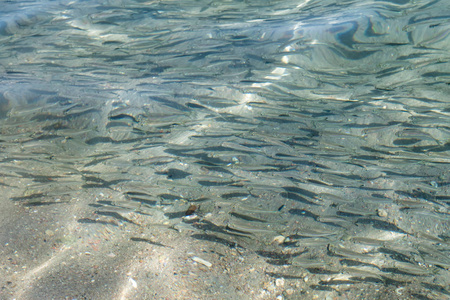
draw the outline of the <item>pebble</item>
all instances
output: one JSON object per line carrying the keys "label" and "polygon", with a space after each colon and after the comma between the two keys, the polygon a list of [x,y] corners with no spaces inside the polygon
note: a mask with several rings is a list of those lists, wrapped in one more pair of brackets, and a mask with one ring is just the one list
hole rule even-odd
{"label": "pebble", "polygon": [[285,237],[280,235],[281,236],[278,236],[274,237],[272,243],[279,244],[281,244],[285,242]]}
{"label": "pebble", "polygon": [[284,278],[277,278],[275,282],[275,284],[277,287],[281,287],[284,286],[285,282]]}
{"label": "pebble", "polygon": [[378,209],[377,212],[378,216],[385,218],[389,215],[388,214],[386,210],[384,209]]}
{"label": "pebble", "polygon": [[138,287],[137,283],[133,278],[129,277],[129,280],[132,286],[132,287],[136,289]]}
{"label": "pebble", "polygon": [[291,288],[289,289],[288,289],[285,291],[288,296],[293,295],[295,291],[295,290]]}

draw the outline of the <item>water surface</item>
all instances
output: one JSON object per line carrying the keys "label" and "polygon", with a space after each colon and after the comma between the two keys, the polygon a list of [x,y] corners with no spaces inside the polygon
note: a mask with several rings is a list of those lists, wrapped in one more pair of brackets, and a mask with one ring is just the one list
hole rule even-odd
{"label": "water surface", "polygon": [[[356,298],[441,299],[449,297],[449,179],[450,121],[449,117],[450,67],[450,5],[445,1],[134,1],[77,1],[3,1],[0,16],[0,179],[2,216],[1,232],[2,298],[33,299],[100,299],[105,297],[119,299],[215,299],[227,294],[233,299],[272,299],[280,295],[288,299],[316,297]],[[202,264],[197,257],[213,264]]]}

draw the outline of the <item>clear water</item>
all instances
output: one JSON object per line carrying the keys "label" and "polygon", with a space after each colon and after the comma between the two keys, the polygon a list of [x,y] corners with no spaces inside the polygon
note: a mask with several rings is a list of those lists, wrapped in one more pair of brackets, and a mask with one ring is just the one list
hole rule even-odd
{"label": "clear water", "polygon": [[[305,286],[290,297],[306,297],[315,293],[345,298],[353,291],[366,290],[360,297],[382,297],[395,290],[398,297],[449,298],[450,116],[450,4],[446,1],[151,1],[2,1],[0,16],[0,185],[5,215],[1,235],[4,280],[2,292],[5,298],[81,297],[72,280],[64,277],[68,268],[49,261],[81,249],[79,245],[107,230],[116,244],[105,244],[102,254],[114,252],[118,245],[133,245],[156,232],[155,226],[178,232],[180,239],[202,242],[206,252],[222,247],[242,250],[269,265],[265,275],[302,282]],[[106,292],[94,284],[83,294],[91,300]],[[46,263],[45,271],[36,276],[19,268],[34,269]],[[114,277],[109,282],[108,295],[118,297]],[[193,220],[184,217],[192,204],[195,208]],[[35,282],[26,288],[12,280]],[[192,294],[208,300],[213,294]],[[54,241],[53,246],[42,242],[44,238]],[[152,298],[142,290],[138,297]],[[76,264],[70,264],[70,270],[76,274]],[[20,262],[11,267],[13,256]],[[158,242],[169,243],[156,235]],[[63,277],[57,284],[52,278]],[[27,242],[31,232],[35,238]]]}

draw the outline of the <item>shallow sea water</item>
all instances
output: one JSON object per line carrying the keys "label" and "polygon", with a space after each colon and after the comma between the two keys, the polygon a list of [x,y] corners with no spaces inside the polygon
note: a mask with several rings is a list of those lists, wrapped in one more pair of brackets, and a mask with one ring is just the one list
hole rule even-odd
{"label": "shallow sea water", "polygon": [[449,231],[450,175],[450,4],[445,0],[339,1],[99,1],[2,1],[0,16],[0,257],[0,299],[450,299],[450,235]]}

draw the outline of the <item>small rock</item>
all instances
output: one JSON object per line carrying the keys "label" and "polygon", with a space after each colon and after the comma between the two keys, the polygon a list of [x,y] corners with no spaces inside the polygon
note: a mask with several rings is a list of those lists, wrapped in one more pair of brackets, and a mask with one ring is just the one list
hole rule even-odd
{"label": "small rock", "polygon": [[285,237],[280,235],[281,236],[278,236],[274,237],[272,243],[275,244],[280,244],[284,243],[285,239]]}
{"label": "small rock", "polygon": [[277,278],[275,282],[275,284],[277,287],[281,287],[284,286],[285,282],[284,278]]}
{"label": "small rock", "polygon": [[384,209],[378,209],[377,212],[378,216],[385,218],[389,215],[388,214],[386,210]]}
{"label": "small rock", "polygon": [[129,281],[131,284],[133,288],[137,289],[138,286],[137,283],[133,278],[129,277]]}

